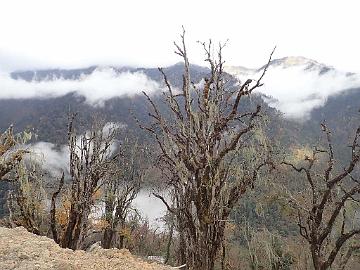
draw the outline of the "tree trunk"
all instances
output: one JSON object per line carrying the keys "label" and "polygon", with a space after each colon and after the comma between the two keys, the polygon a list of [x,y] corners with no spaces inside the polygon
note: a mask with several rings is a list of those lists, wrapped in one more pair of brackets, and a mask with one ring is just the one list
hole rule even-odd
{"label": "tree trunk", "polygon": [[165,262],[163,263],[167,264],[169,260],[170,256],[170,250],[173,236],[174,230],[174,221],[172,221],[169,234],[169,237],[166,250],[166,253]]}
{"label": "tree trunk", "polygon": [[82,210],[76,211],[77,210],[70,211],[70,215],[68,223],[63,237],[61,243],[61,247],[65,248],[69,248],[74,250],[78,249],[78,248],[83,240],[85,231],[86,231],[88,219],[89,212],[89,208],[84,209],[86,210]]}
{"label": "tree trunk", "polygon": [[119,248],[119,249],[123,249],[124,247],[124,239],[125,239],[124,235],[120,235]]}
{"label": "tree trunk", "polygon": [[211,225],[204,223],[196,232],[195,234],[188,232],[187,242],[185,245],[186,258],[186,263],[189,269],[198,270],[198,269],[205,270],[213,270],[218,252],[221,246],[222,241],[221,241],[224,230],[224,226],[218,226],[217,225],[215,229],[213,224]]}
{"label": "tree trunk", "polygon": [[107,249],[111,248],[113,236],[114,236],[114,230],[111,228],[106,228],[104,232],[102,243],[102,247],[105,249]]}
{"label": "tree trunk", "polygon": [[321,257],[320,252],[316,246],[312,246],[311,248],[311,252],[313,261],[313,265],[315,270],[324,270],[328,269],[325,264],[322,260]]}
{"label": "tree trunk", "polygon": [[179,237],[180,241],[179,245],[178,262],[181,266],[182,265],[186,263],[186,243],[184,235],[183,230],[180,230],[179,233]]}
{"label": "tree trunk", "polygon": [[67,224],[65,232],[61,242],[61,247],[66,248],[70,248],[75,250],[74,245],[74,241],[73,236],[75,228],[78,222],[78,217],[75,211],[70,211],[70,215],[69,220]]}

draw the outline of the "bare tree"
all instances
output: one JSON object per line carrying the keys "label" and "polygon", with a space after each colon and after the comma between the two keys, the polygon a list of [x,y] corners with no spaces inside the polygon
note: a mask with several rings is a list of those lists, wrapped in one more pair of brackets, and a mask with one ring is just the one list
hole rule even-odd
{"label": "bare tree", "polygon": [[205,52],[206,59],[210,67],[210,74],[203,82],[203,86],[194,84],[191,80],[189,62],[185,42],[185,30],[181,36],[182,45],[176,45],[176,52],[184,61],[183,85],[180,94],[176,92],[170,84],[164,71],[159,67],[168,91],[165,95],[166,104],[169,110],[167,114],[163,114],[149,96],[144,92],[153,111],[149,115],[153,121],[152,126],[141,126],[154,136],[160,149],[159,166],[167,174],[166,183],[174,203],[173,208],[161,194],[155,195],[165,203],[170,212],[176,217],[177,229],[179,233],[181,264],[186,263],[189,269],[213,269],[217,254],[223,242],[225,224],[232,209],[239,199],[254,182],[261,168],[267,164],[266,146],[259,148],[258,154],[250,157],[251,162],[245,162],[245,157],[238,153],[250,146],[261,110],[259,105],[252,111],[240,111],[242,100],[256,89],[262,85],[261,81],[267,69],[268,64],[259,79],[254,82],[249,79],[236,88],[232,87],[223,70],[222,50],[224,45],[220,44],[215,60],[212,51],[212,44],[201,43]]}
{"label": "bare tree", "polygon": [[29,161],[26,165],[24,161],[21,161],[15,169],[13,190],[9,190],[8,202],[8,206],[10,214],[9,216],[9,220],[12,224],[25,227],[28,231],[38,235],[40,235],[46,232],[46,193],[43,187],[43,177],[40,169]]}
{"label": "bare tree", "polygon": [[108,248],[112,247],[112,243],[116,232],[120,233],[119,249],[124,247],[124,233],[126,222],[129,212],[133,210],[131,207],[132,202],[133,202],[140,190],[145,170],[143,161],[145,150],[136,143],[128,139],[125,139],[121,146],[121,156],[119,159],[119,171],[115,179],[107,182],[104,186],[104,191],[105,195],[104,199],[105,205],[105,216],[106,226],[102,242],[102,248]]}
{"label": "bare tree", "polygon": [[56,199],[63,189],[64,183],[64,173],[60,180],[59,189],[52,195],[51,218],[51,225],[53,237],[55,241],[65,248],[78,249],[87,232],[90,212],[95,203],[94,196],[109,178],[117,172],[117,164],[119,155],[113,153],[112,149],[117,129],[115,126],[107,127],[95,121],[89,131],[78,137],[74,128],[74,114],[69,119],[68,134],[68,143],[70,155],[70,188],[70,204],[67,221],[63,230],[60,235],[57,230],[56,213]]}
{"label": "bare tree", "polygon": [[[321,126],[327,142],[327,147],[323,149],[315,147],[310,155],[305,155],[302,166],[288,161],[283,161],[282,164],[289,167],[297,173],[301,174],[307,184],[308,188],[304,188],[301,192],[295,195],[290,193],[289,203],[296,210],[298,218],[298,225],[301,236],[305,238],[309,244],[313,263],[315,269],[323,270],[328,269],[332,266],[340,250],[345,247],[348,241],[360,233],[360,226],[357,226],[351,222],[347,212],[348,206],[352,203],[359,204],[360,183],[359,174],[357,170],[360,158],[360,147],[359,143],[360,127],[356,130],[354,138],[351,145],[351,157],[349,162],[343,170],[337,171],[338,162],[335,158],[331,137],[331,133],[324,122]],[[349,250],[349,257],[352,251]]]}
{"label": "bare tree", "polygon": [[7,206],[9,213],[9,225],[12,226],[18,225],[23,226],[33,233],[40,234],[40,223],[42,223],[42,217],[39,216],[39,209],[44,198],[44,194],[43,189],[39,188],[39,180],[41,177],[33,167],[29,169],[23,160],[26,155],[30,154],[30,151],[24,146],[32,137],[31,132],[23,132],[15,135],[13,132],[13,128],[11,125],[5,132],[0,135],[0,181],[7,182],[11,184],[9,187],[7,199]]}

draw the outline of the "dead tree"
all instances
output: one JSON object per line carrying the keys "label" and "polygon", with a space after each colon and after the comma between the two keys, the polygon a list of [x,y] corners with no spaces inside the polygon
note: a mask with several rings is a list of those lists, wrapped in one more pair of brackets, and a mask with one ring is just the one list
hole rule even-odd
{"label": "dead tree", "polygon": [[298,218],[298,225],[301,236],[305,238],[309,244],[311,254],[314,267],[317,270],[322,270],[329,269],[333,264],[340,250],[345,247],[348,241],[360,233],[360,227],[350,223],[347,211],[348,204],[352,203],[359,204],[360,182],[359,171],[357,171],[360,158],[360,147],[359,143],[360,127],[356,130],[355,136],[350,147],[351,149],[351,157],[349,162],[343,170],[337,171],[337,161],[335,158],[331,137],[331,133],[325,123],[321,124],[322,130],[326,137],[327,145],[326,149],[314,148],[311,155],[306,155],[303,161],[304,165],[300,166],[288,161],[283,161],[282,163],[301,175],[308,187],[296,195],[291,195],[289,202],[292,207],[296,210]]}
{"label": "dead tree", "polygon": [[143,158],[144,150],[136,143],[125,139],[121,146],[121,155],[118,165],[120,169],[117,176],[115,176],[113,180],[107,182],[104,187],[105,219],[106,223],[102,243],[102,248],[112,248],[112,243],[117,232],[119,232],[119,248],[124,248],[124,233],[127,217],[132,210],[131,205],[140,190],[145,169],[143,167]]}
{"label": "dead tree", "polygon": [[179,94],[171,85],[164,71],[160,68],[167,90],[165,97],[168,113],[164,114],[148,95],[144,93],[151,107],[149,115],[153,121],[151,126],[141,126],[154,136],[160,149],[159,166],[167,176],[166,184],[171,195],[175,206],[171,206],[161,194],[156,194],[165,204],[170,212],[176,217],[177,229],[179,233],[181,264],[185,263],[189,269],[213,269],[218,251],[223,242],[225,224],[232,209],[239,199],[254,182],[257,177],[259,171],[267,162],[265,157],[262,153],[265,147],[259,151],[259,156],[251,156],[252,162],[248,163],[241,161],[240,149],[245,149],[253,136],[257,121],[260,115],[261,106],[257,106],[253,111],[240,112],[242,101],[256,89],[262,85],[261,81],[267,69],[268,64],[259,79],[255,81],[249,79],[237,87],[232,87],[223,70],[222,50],[224,46],[220,44],[218,52],[214,60],[211,42],[208,44],[202,43],[210,70],[209,76],[203,80],[203,84],[196,85],[191,81],[190,68],[184,37],[185,30],[181,36],[182,45],[176,45],[176,54],[182,57],[184,64],[183,85]]}
{"label": "dead tree", "polygon": [[64,174],[61,178],[59,188],[52,196],[51,219],[51,227],[54,240],[65,248],[78,249],[86,234],[89,224],[89,215],[94,204],[94,196],[109,178],[110,180],[112,175],[116,174],[118,154],[114,154],[112,150],[117,130],[116,126],[108,128],[96,121],[92,126],[90,131],[86,132],[82,136],[77,136],[74,127],[74,114],[69,119],[68,134],[68,143],[70,155],[70,183],[69,187],[70,193],[70,205],[66,225],[59,234],[56,219],[56,198],[61,192],[64,186]]}

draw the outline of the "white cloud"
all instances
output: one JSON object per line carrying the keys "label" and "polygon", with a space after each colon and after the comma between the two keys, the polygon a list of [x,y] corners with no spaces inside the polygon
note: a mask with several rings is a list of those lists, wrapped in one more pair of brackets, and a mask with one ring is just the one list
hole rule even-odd
{"label": "white cloud", "polygon": [[9,74],[5,73],[0,73],[0,99],[21,98],[45,98],[62,96],[71,92],[75,92],[80,95],[84,96],[89,104],[96,105],[101,105],[103,101],[110,99],[114,97],[118,97],[126,95],[131,96],[145,91],[151,93],[161,88],[157,82],[150,79],[144,74],[140,72],[131,73],[129,72],[118,73],[109,67],[104,69],[98,69],[88,76],[83,76],[77,80],[70,80],[60,79],[40,81],[33,81],[29,82],[24,80],[16,80],[11,78]]}
{"label": "white cloud", "polygon": [[[162,230],[166,229],[165,228],[165,224],[160,219],[165,215],[167,210],[165,206],[162,201],[151,194],[150,191],[145,190],[141,190],[133,202],[132,206],[137,209],[138,209],[142,217],[148,218],[150,225],[155,226],[153,227],[158,227]],[[166,200],[168,196],[165,195]]]}
{"label": "white cloud", "polygon": [[[312,69],[307,68],[309,63],[298,65],[291,65],[285,67],[281,65],[277,66],[270,66],[263,80],[264,86],[257,90],[272,98],[266,99],[269,105],[276,108],[285,114],[286,117],[296,119],[306,119],[311,111],[313,109],[324,105],[328,97],[344,90],[356,87],[360,87],[360,74],[354,74],[350,75],[344,72],[339,71],[335,69],[331,69],[323,74],[319,74],[321,65]],[[236,75],[241,81],[246,78],[257,79],[262,71],[251,74],[251,70],[247,74],[243,75],[244,73]],[[229,72],[236,73],[236,69],[228,68]],[[239,68],[238,71],[243,72]]]}
{"label": "white cloud", "polygon": [[54,177],[58,177],[63,172],[69,175],[69,151],[68,147],[64,145],[59,148],[57,148],[55,144],[47,142],[39,142],[31,146],[32,154],[35,155],[35,160],[40,163],[43,169],[49,173]]}

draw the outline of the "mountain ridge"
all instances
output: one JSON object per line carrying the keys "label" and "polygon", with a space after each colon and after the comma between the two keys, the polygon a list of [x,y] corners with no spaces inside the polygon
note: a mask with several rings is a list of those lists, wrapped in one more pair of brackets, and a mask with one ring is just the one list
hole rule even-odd
{"label": "mountain ridge", "polygon": [[[86,103],[86,99],[76,94],[76,90],[58,97],[54,97],[13,99],[0,99],[0,128],[4,129],[10,124],[14,123],[20,130],[25,128],[29,125],[39,131],[40,134],[47,132],[41,139],[46,139],[50,133],[52,138],[62,136],[61,128],[66,127],[66,112],[70,107],[79,111],[95,113],[96,111],[108,114],[111,121],[124,120],[127,124],[131,122],[129,111],[132,107],[137,113],[137,117],[142,118],[147,114],[147,108],[145,100],[141,95],[130,97],[116,97],[106,101],[104,107],[99,107],[95,108]],[[318,103],[308,111],[308,117],[303,119],[319,123],[320,119],[333,118],[338,124],[341,118],[334,118],[333,115],[341,115],[345,117],[342,111],[347,108],[356,109],[358,98],[360,101],[360,86],[349,85],[344,87],[340,82],[329,96],[321,93],[315,93],[311,92],[303,96],[299,96],[297,102],[304,104],[315,101]],[[88,76],[98,69],[107,68],[114,68],[116,72],[142,72],[151,79],[161,83],[163,79],[162,75],[157,68],[106,67],[102,66],[90,66],[92,67],[77,69],[59,69],[13,72],[11,75],[15,80],[25,80],[29,81],[33,80],[37,72],[38,80],[49,78],[56,78],[63,77],[68,80],[77,79],[83,76]],[[322,69],[325,65],[313,60],[303,57],[286,57],[273,60],[269,65],[276,68],[284,66],[289,67],[304,67],[317,65]],[[170,82],[176,87],[182,87],[181,76],[183,69],[183,63],[180,62],[164,68]],[[209,69],[205,67],[195,65],[191,65],[190,69],[191,75],[195,83],[207,76]],[[267,104],[278,109],[279,100],[275,97],[264,91],[261,96]],[[272,74],[266,74],[264,89],[268,87],[267,77],[271,77]],[[335,106],[336,100],[341,100],[341,108]],[[290,99],[286,101],[290,107],[295,107]],[[325,73],[314,79],[327,78]],[[255,69],[243,69],[247,71],[254,71]],[[290,96],[297,94],[296,92],[289,93]],[[129,125],[135,128],[135,123]],[[49,125],[53,127],[49,131],[48,127]],[[343,98],[345,94],[349,98]],[[33,122],[33,118],[39,119]],[[308,68],[307,72],[312,72]],[[61,112],[65,115],[60,116]],[[346,75],[342,78],[348,78]],[[310,125],[317,125],[313,123]]]}

